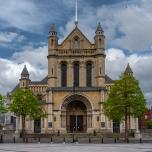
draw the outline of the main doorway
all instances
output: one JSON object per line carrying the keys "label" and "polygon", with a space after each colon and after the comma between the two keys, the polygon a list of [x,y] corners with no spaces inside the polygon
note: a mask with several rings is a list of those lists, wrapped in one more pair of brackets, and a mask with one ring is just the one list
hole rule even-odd
{"label": "main doorway", "polygon": [[67,112],[66,116],[67,116],[66,120],[67,118],[67,131],[70,132],[76,132],[74,133],[81,132],[86,132],[87,126],[87,110],[85,104],[80,101],[73,101],[68,104],[66,114]]}
{"label": "main doorway", "polygon": [[72,114],[70,117],[70,132],[83,132],[84,128],[83,127],[83,115],[73,116]]}

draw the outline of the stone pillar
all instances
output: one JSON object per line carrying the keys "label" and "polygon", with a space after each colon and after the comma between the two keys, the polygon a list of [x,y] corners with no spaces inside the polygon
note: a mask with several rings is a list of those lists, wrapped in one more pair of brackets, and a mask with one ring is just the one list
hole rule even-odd
{"label": "stone pillar", "polygon": [[79,79],[80,83],[79,82],[80,86],[81,87],[86,87],[86,67],[85,62],[81,62],[80,65],[80,81]]}
{"label": "stone pillar", "polygon": [[100,114],[101,112],[100,119],[100,128],[105,129],[105,116],[103,110],[103,103],[105,99],[105,94],[104,90],[102,91],[101,92],[101,98],[100,105],[101,103],[100,109],[101,107],[101,111]]}
{"label": "stone pillar", "polygon": [[48,95],[48,130],[52,129],[53,128],[52,124],[53,125],[52,123],[53,119],[53,103],[52,96],[52,92],[50,91]]}
{"label": "stone pillar", "polygon": [[68,62],[67,67],[67,86],[69,87],[73,87],[73,67],[72,62]]}
{"label": "stone pillar", "polygon": [[58,64],[57,69],[57,87],[61,87],[61,63],[60,62],[56,63]]}

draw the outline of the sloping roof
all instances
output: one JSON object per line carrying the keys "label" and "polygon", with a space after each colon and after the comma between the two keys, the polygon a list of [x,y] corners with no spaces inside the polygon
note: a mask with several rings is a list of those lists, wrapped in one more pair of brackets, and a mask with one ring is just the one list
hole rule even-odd
{"label": "sloping roof", "polygon": [[19,84],[17,84],[13,89],[11,92],[12,93],[16,91],[19,87]]}
{"label": "sloping roof", "polygon": [[77,25],[68,35],[63,41],[60,45],[60,46],[63,45],[63,44],[72,34],[73,33],[76,31],[80,32],[81,34],[91,46],[92,44],[90,41],[82,32],[78,27]]}
{"label": "sloping roof", "polygon": [[96,33],[99,31],[103,32],[103,30],[99,21],[96,31]]}
{"label": "sloping roof", "polygon": [[124,73],[133,73],[133,72],[129,64],[129,62]]}
{"label": "sloping roof", "polygon": [[33,85],[38,85],[41,84],[39,85],[43,84],[47,84],[48,80],[48,76],[45,77],[45,78],[40,81],[31,81],[30,84]]}
{"label": "sloping roof", "polygon": [[114,79],[113,81],[108,75],[105,75],[105,83],[109,84],[107,83],[111,84],[109,83],[114,83]]}
{"label": "sloping roof", "polygon": [[29,73],[26,67],[26,65],[25,65],[21,74],[22,75],[29,75]]}

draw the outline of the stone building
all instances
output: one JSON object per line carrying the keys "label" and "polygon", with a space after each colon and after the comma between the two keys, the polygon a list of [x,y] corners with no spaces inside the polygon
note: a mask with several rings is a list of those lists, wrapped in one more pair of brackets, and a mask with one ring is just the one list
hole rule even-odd
{"label": "stone building", "polygon": [[[112,132],[118,131],[122,132],[124,129],[124,124],[123,122],[120,124],[113,122],[106,117],[103,112],[103,103],[107,96],[110,89],[114,82],[110,77],[105,74],[105,40],[104,31],[99,23],[95,31],[94,39],[94,43],[90,42],[88,38],[83,34],[76,23],[74,28],[68,36],[64,40],[60,45],[58,42],[58,34],[54,24],[52,25],[48,36],[48,74],[42,81],[36,82],[30,80],[28,71],[25,65],[21,74],[21,78],[18,85],[15,89],[19,87],[22,88],[28,88],[32,90],[35,94],[39,96],[42,101],[44,107],[48,114],[47,118],[41,118],[38,120],[31,120],[27,119],[26,124],[26,130],[30,132],[35,132],[48,133],[56,131],[57,132],[58,130],[63,133],[76,132],[93,132],[94,130],[102,132]],[[131,129],[138,129],[137,119],[131,117]],[[19,117],[17,120],[17,130],[21,130],[21,120]],[[131,69],[128,64],[126,72],[132,73]]]}

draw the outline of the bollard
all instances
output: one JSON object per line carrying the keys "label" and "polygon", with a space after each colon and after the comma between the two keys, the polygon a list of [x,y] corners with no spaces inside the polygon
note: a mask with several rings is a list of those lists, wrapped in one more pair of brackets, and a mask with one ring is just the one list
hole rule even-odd
{"label": "bollard", "polygon": [[102,145],[104,142],[103,137],[102,139]]}
{"label": "bollard", "polygon": [[114,140],[114,143],[117,143],[116,137]]}
{"label": "bollard", "polygon": [[38,143],[40,143],[40,136],[38,139]]}
{"label": "bollard", "polygon": [[76,144],[78,144],[78,136],[76,136]]}
{"label": "bollard", "polygon": [[51,145],[53,143],[53,139],[51,135]]}
{"label": "bollard", "polygon": [[74,135],[73,133],[73,144],[75,142]]}
{"label": "bollard", "polygon": [[89,135],[89,143],[91,143],[91,139]]}
{"label": "bollard", "polygon": [[16,140],[15,142],[15,137],[13,137],[13,142],[15,145]]}
{"label": "bollard", "polygon": [[63,142],[65,145],[66,141],[65,136],[63,139]]}
{"label": "bollard", "polygon": [[142,143],[142,138],[140,138],[140,143]]}
{"label": "bollard", "polygon": [[26,138],[26,143],[28,143],[28,138]]}
{"label": "bollard", "polygon": [[127,138],[127,143],[129,143],[129,138]]}
{"label": "bollard", "polygon": [[3,135],[1,135],[0,142],[1,143],[3,143]]}

